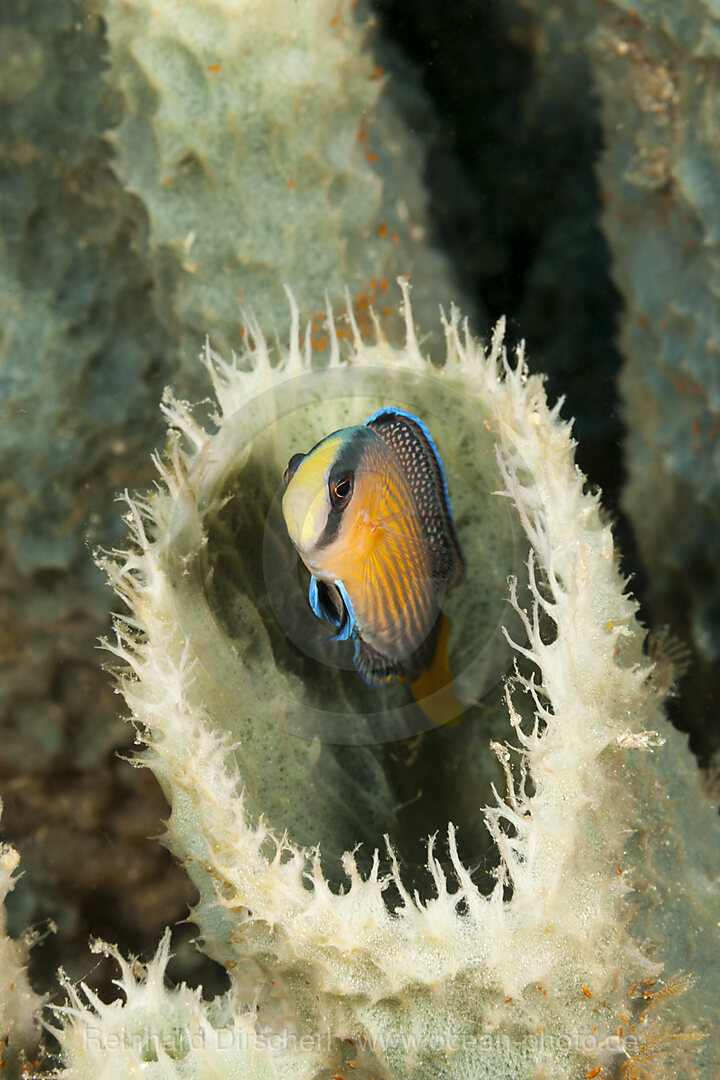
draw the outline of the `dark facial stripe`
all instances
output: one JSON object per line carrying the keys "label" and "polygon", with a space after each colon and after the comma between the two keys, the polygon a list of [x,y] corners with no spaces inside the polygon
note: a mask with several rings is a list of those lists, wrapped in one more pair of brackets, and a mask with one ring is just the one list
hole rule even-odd
{"label": "dark facial stripe", "polygon": [[336,511],[331,508],[328,517],[327,521],[314,547],[318,550],[328,547],[337,538],[341,521],[342,511]]}
{"label": "dark facial stripe", "polygon": [[[368,433],[366,429],[360,427],[355,429],[353,433],[341,447],[330,471],[329,478],[330,483],[349,472],[355,473],[362,461],[365,443],[368,437]],[[326,524],[316,543],[316,549],[320,550],[327,547],[337,539],[344,509],[352,503],[352,499],[341,509],[330,508]]]}

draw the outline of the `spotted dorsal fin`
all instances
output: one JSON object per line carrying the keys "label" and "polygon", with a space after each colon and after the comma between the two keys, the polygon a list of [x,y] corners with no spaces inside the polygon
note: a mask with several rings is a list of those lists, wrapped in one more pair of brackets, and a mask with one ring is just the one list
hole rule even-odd
{"label": "spotted dorsal fin", "polygon": [[423,534],[433,553],[433,573],[445,589],[451,589],[462,582],[465,572],[464,560],[452,517],[447,484],[439,453],[424,423],[412,415],[394,407],[387,407],[372,415],[364,424],[391,446],[399,461],[405,478],[410,486],[420,517]]}

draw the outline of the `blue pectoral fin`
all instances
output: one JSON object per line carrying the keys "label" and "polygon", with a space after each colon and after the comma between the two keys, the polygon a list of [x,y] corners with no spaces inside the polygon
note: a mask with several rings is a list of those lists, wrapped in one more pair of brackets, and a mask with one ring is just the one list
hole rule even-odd
{"label": "blue pectoral fin", "polygon": [[337,633],[326,640],[347,640],[354,635],[356,625],[352,606],[344,586],[340,581],[331,584],[317,579],[311,575],[308,598],[311,608],[316,616],[337,627]]}
{"label": "blue pectoral fin", "polygon": [[311,575],[310,580],[308,598],[311,608],[316,616],[327,621],[335,622],[335,618],[322,607],[320,602],[317,579]]}
{"label": "blue pectoral fin", "polygon": [[339,630],[337,636],[337,640],[347,640],[353,637],[356,631],[356,624],[353,607],[344,585],[341,581],[336,581],[334,585],[341,599],[343,611],[343,617],[339,624]]}

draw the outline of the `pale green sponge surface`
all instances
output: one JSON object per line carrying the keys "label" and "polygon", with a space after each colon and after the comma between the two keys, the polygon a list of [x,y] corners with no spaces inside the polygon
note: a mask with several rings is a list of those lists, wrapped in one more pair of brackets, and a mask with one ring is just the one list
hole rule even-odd
{"label": "pale green sponge surface", "polygon": [[[128,500],[133,545],[105,568],[132,612],[109,647],[131,668],[120,683],[147,746],[139,758],[155,772],[172,805],[165,842],[185,866],[201,895],[194,912],[205,950],[231,972],[235,1025],[251,1001],[258,1012],[253,1032],[274,1031],[284,1054],[299,1033],[310,1039],[299,1075],[326,1077],[312,1052],[322,1045],[330,1075],[402,1078],[585,1076],[598,1068],[610,1077],[626,1061],[638,1078],[653,1062],[711,1077],[717,1064],[716,876],[710,868],[719,827],[680,737],[669,730],[661,707],[673,666],[660,650],[653,664],[643,652],[644,634],[616,566],[611,532],[574,463],[569,428],[547,404],[541,382],[505,355],[500,327],[486,353],[462,331],[456,311],[445,327],[447,355],[442,367],[427,362],[418,348],[404,284],[405,349],[365,341],[351,320],[352,353],[344,360],[329,319],[330,364],[299,350],[295,312],[289,349],[273,360],[257,327],[245,356],[231,363],[206,353],[219,407],[210,432],[170,396],[164,406],[173,431],[156,493]],[[291,630],[267,603],[260,532],[273,529],[271,507],[282,464],[297,445],[390,401],[422,411],[442,447],[466,559],[478,572],[466,592],[484,604],[455,607],[454,631],[487,642],[496,632],[515,654],[504,691],[486,683],[455,732],[398,731],[398,685],[367,714],[366,688],[329,664],[328,654],[301,657]],[[81,1005],[61,1037],[70,1067],[88,1067],[78,1042],[101,1008]],[[396,778],[426,767],[442,777],[434,790],[401,802]],[[513,621],[497,620],[493,597],[503,577]],[[415,866],[412,857],[426,836],[429,803],[441,817]],[[519,579],[512,521],[525,539],[525,575]],[[247,1068],[245,1044],[228,1059],[227,1070]],[[187,1062],[201,1076],[209,1065],[201,1052]],[[160,954],[145,977],[155,980],[163,962]],[[491,843],[475,863],[483,830]],[[287,596],[305,585],[287,576]],[[689,815],[695,823],[695,840],[685,841]],[[495,878],[478,873],[486,855]],[[337,735],[354,725],[355,744]]]}

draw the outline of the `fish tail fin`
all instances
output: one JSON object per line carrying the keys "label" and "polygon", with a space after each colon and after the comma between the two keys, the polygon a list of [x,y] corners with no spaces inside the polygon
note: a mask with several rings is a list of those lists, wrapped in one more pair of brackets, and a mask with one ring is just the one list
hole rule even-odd
{"label": "fish tail fin", "polygon": [[414,697],[427,717],[438,726],[456,726],[467,708],[456,695],[453,689],[448,650],[448,645],[452,624],[450,620],[445,614],[441,613],[436,646],[431,665],[410,683]]}

